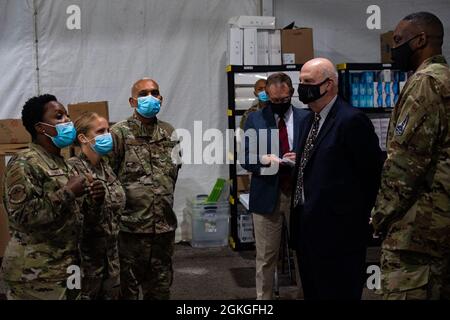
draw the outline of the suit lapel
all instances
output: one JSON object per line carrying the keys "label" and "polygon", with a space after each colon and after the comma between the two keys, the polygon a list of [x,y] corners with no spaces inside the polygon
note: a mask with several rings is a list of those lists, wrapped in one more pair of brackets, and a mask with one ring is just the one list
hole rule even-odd
{"label": "suit lapel", "polygon": [[293,115],[293,131],[294,135],[293,140],[293,150],[297,150],[298,145],[299,141],[300,131],[299,123],[300,121],[299,110],[296,109],[298,108],[292,107],[293,112],[292,117]]}
{"label": "suit lapel", "polygon": [[267,142],[267,152],[269,153],[273,153],[272,147],[272,130],[277,129],[275,118],[271,109],[270,106],[268,106],[264,108],[263,107],[262,112],[264,123],[263,129],[267,129],[267,138],[266,136]]}
{"label": "suit lapel", "polygon": [[262,109],[263,117],[265,121],[265,127],[269,129],[277,129],[276,121],[271,108],[272,107],[268,106],[267,107]]}
{"label": "suit lapel", "polygon": [[302,128],[300,128],[301,135],[300,133],[299,136],[299,142],[298,147],[300,152],[298,153],[302,154],[303,152],[303,150],[306,144],[306,141],[312,126],[314,117],[312,111],[311,113],[306,119],[304,122],[305,126]]}

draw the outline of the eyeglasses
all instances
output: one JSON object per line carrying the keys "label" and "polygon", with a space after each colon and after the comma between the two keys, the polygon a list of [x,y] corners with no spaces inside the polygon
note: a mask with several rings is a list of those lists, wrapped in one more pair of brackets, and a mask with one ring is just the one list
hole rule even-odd
{"label": "eyeglasses", "polygon": [[289,96],[287,97],[275,99],[270,98],[272,99],[270,99],[272,103],[276,104],[280,104],[289,103],[291,99],[291,97]]}
{"label": "eyeglasses", "polygon": [[156,98],[160,96],[160,91],[157,89],[152,89],[154,90],[147,91],[143,91],[138,94],[138,97],[144,97],[149,95],[149,94]]}

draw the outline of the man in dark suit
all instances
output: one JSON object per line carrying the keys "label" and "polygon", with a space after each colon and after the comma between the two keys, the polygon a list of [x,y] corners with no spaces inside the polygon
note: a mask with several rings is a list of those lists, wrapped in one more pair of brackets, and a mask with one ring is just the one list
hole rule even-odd
{"label": "man in dark suit", "polygon": [[291,240],[296,247],[301,279],[305,299],[361,299],[364,281],[366,249],[369,230],[369,216],[375,201],[380,182],[382,163],[382,156],[378,140],[371,122],[363,113],[350,106],[338,96],[338,76],[334,66],[328,59],[318,58],[308,61],[303,67],[300,74],[299,99],[311,109],[310,115],[300,123],[299,143],[297,150],[291,209]]}
{"label": "man in dark suit", "polygon": [[294,92],[291,79],[285,73],[277,73],[272,75],[267,79],[266,90],[270,99],[267,107],[250,114],[245,124],[246,136],[253,138],[244,140],[245,160],[242,166],[252,173],[250,192],[249,209],[253,214],[256,248],[256,280],[257,300],[263,300],[272,299],[273,277],[278,258],[283,223],[283,219],[288,219],[290,208],[291,183],[298,142],[299,123],[309,112],[291,106],[291,99]]}

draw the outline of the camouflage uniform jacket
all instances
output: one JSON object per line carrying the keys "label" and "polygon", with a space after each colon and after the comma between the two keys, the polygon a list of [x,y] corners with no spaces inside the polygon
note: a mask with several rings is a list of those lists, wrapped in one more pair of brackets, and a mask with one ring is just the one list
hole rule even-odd
{"label": "camouflage uniform jacket", "polygon": [[118,246],[119,223],[121,214],[125,206],[125,192],[116,176],[107,162],[102,158],[98,168],[94,167],[85,155],[82,152],[79,157],[73,157],[67,162],[72,166],[72,173],[85,177],[89,175],[95,180],[100,180],[105,188],[105,197],[103,203],[99,204],[92,200],[89,194],[78,199],[80,204],[80,209],[83,216],[83,222],[82,237],[80,247],[83,271],[85,275],[92,276],[99,276],[105,271],[112,276],[118,275],[120,271],[119,265]]}
{"label": "camouflage uniform jacket", "polygon": [[375,231],[383,233],[386,237],[382,247],[391,250],[404,250],[424,253],[439,257],[450,253],[450,70],[443,56],[437,55],[426,60],[408,80],[393,111],[388,134],[388,156],[383,170],[381,187],[372,216]]}
{"label": "camouflage uniform jacket", "polygon": [[159,234],[174,231],[177,227],[177,219],[173,209],[173,196],[179,168],[171,154],[177,149],[178,142],[171,139],[174,129],[171,125],[155,118],[154,124],[144,125],[135,115],[114,125],[111,129],[114,139],[114,149],[109,158],[116,174],[124,187],[126,194],[126,206],[121,218],[121,231],[133,233],[150,233]]}
{"label": "camouflage uniform jacket", "polygon": [[70,190],[65,188],[70,170],[63,158],[49,153],[37,144],[31,143],[28,149],[13,157],[6,168],[4,203],[8,213],[11,235],[11,239],[4,258],[3,271],[5,280],[13,282],[27,282],[31,281],[46,282],[53,282],[66,280],[68,276],[67,269],[70,265],[78,265],[78,253],[77,248],[82,220],[74,195]]}

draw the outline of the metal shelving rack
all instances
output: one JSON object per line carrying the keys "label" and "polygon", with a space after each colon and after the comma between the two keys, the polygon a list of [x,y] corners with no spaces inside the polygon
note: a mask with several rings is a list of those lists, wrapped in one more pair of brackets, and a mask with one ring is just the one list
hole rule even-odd
{"label": "metal shelving rack", "polygon": [[[393,64],[370,63],[342,63],[337,65],[337,67],[339,78],[339,95],[350,104],[352,104],[351,74],[355,72],[373,71],[374,72],[382,72],[386,70],[397,72],[401,71]],[[367,107],[353,106],[367,114],[370,119],[389,119],[394,106],[393,102],[390,107]],[[397,89],[399,93],[402,88],[400,80]],[[405,81],[407,76],[405,72]],[[383,143],[385,138],[383,137]],[[375,92],[373,92],[374,96]]]}
{"label": "metal shelving rack", "polygon": [[[391,71],[399,71],[395,64],[369,63],[340,63],[342,64],[337,64],[337,68],[339,77],[339,95],[345,100],[351,104],[351,89],[350,76],[351,72],[376,71],[390,70]],[[390,115],[393,108],[393,106],[389,108],[383,107],[382,108],[376,107],[356,107],[364,112],[368,114],[386,114]]]}
{"label": "metal shelving rack", "polygon": [[[235,75],[241,73],[266,73],[281,72],[300,71],[302,65],[259,66],[240,66],[230,65],[226,67],[228,88],[228,107],[227,111],[228,119],[228,129],[236,130],[236,117],[244,114],[246,110],[236,110],[236,88]],[[229,242],[231,249],[238,250],[254,249],[254,243],[241,243],[238,234],[238,207],[239,201],[237,187],[237,176],[238,166],[236,162],[237,156],[237,144],[235,136],[233,142],[233,151],[232,160],[229,166],[230,194],[229,198],[231,215],[230,218],[230,235]],[[354,72],[392,70],[390,71],[399,71],[393,64],[369,63],[344,63],[337,66],[339,77],[339,95],[345,100],[351,103],[351,93],[350,74]],[[370,119],[385,118],[389,118],[393,108],[357,107],[362,111],[366,113]],[[375,238],[371,240],[370,246],[377,246],[379,240]],[[250,87],[250,85],[240,85],[240,87]]]}
{"label": "metal shelving rack", "polygon": [[[337,68],[339,76],[339,95],[351,105],[351,72],[357,72],[372,71],[377,72],[385,70],[396,71],[400,70],[393,64],[371,63],[343,63],[337,65]],[[392,104],[390,108],[382,107],[355,107],[367,114],[370,119],[389,119],[394,106]],[[373,237],[369,234],[369,246],[376,247],[381,245],[381,239]],[[387,155],[385,150],[383,153],[385,158]],[[398,91],[401,92],[401,86]]]}
{"label": "metal shelving rack", "polygon": [[[241,73],[262,73],[285,72],[299,71],[303,65],[255,66],[242,66],[230,65],[226,67],[228,87],[228,108],[227,112],[228,118],[228,129],[236,131],[236,117],[244,114],[246,110],[236,110],[236,88],[235,75]],[[231,214],[230,219],[230,236],[229,241],[231,249],[238,250],[254,249],[254,243],[241,243],[238,234],[238,203],[239,203],[237,187],[237,174],[238,164],[236,163],[237,155],[237,145],[236,138],[234,135],[233,143],[234,145],[233,150],[233,157],[229,167],[230,189],[230,196],[229,198]]]}

